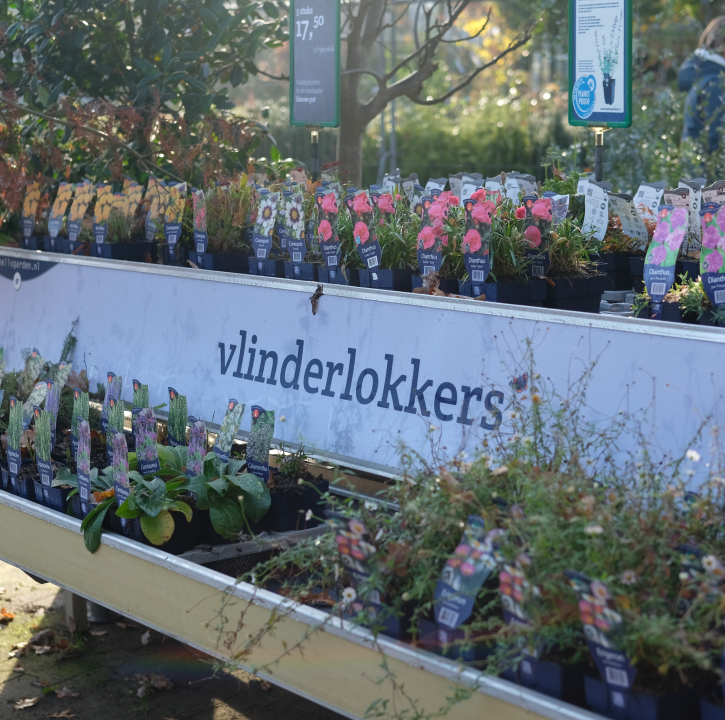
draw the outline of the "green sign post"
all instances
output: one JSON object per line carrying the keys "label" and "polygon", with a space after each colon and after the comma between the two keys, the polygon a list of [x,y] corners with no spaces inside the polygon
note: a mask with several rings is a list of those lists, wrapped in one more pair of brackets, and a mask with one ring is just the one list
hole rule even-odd
{"label": "green sign post", "polygon": [[595,179],[601,181],[603,172],[603,133],[610,128],[631,127],[632,117],[632,0],[569,0],[569,105],[568,114],[569,124],[573,126],[587,126],[595,132]]}

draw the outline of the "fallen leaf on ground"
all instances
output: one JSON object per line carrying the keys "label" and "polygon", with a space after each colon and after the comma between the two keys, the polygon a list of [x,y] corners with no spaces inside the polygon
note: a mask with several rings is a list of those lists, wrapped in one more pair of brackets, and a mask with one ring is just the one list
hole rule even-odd
{"label": "fallen leaf on ground", "polygon": [[11,658],[18,657],[24,653],[26,648],[28,644],[27,642],[21,642],[14,646],[13,647],[10,653],[8,653],[8,657]]}
{"label": "fallen leaf on ground", "polygon": [[9,622],[13,620],[15,616],[14,614],[9,612],[4,607],[0,609],[0,624]]}
{"label": "fallen leaf on ground", "polygon": [[37,655],[42,655],[50,653],[53,649],[50,645],[41,646],[37,645],[33,645],[32,647]]}
{"label": "fallen leaf on ground", "polygon": [[55,649],[61,650],[65,650],[69,647],[68,642],[65,638],[58,643],[55,644]]}
{"label": "fallen leaf on ground", "polygon": [[141,641],[143,645],[147,645],[149,643],[150,639],[150,630],[147,630],[141,637]]}
{"label": "fallen leaf on ground", "polygon": [[13,670],[13,672],[22,673],[20,672],[25,672],[25,669],[21,666],[17,665]]}
{"label": "fallen leaf on ground", "polygon": [[43,646],[50,645],[54,641],[55,637],[54,632],[50,629],[43,629],[37,633],[32,636],[28,642],[28,644],[33,645],[38,645]]}
{"label": "fallen leaf on ground", "polygon": [[100,637],[108,634],[108,631],[103,630],[99,631],[90,630],[90,635]]}
{"label": "fallen leaf on ground", "polygon": [[134,624],[130,623],[116,622],[116,625],[123,630],[129,629],[132,628],[136,628],[138,627]]}
{"label": "fallen leaf on ground", "polygon": [[151,694],[156,690],[164,689],[169,690],[173,689],[173,684],[170,679],[160,674],[153,673],[148,675],[140,674],[136,674],[135,677],[139,682],[140,687],[137,691],[137,697],[143,698]]}
{"label": "fallen leaf on ground", "polygon": [[59,713],[56,713],[45,716],[51,718],[75,718],[76,716],[70,712],[71,711],[67,709]]}
{"label": "fallen leaf on ground", "polygon": [[34,698],[24,698],[14,704],[14,709],[19,710],[26,709],[34,706],[40,702],[40,697],[36,697]]}
{"label": "fallen leaf on ground", "polygon": [[65,686],[61,689],[56,689],[55,691],[58,698],[76,698],[80,697],[79,693],[72,692],[70,689]]}

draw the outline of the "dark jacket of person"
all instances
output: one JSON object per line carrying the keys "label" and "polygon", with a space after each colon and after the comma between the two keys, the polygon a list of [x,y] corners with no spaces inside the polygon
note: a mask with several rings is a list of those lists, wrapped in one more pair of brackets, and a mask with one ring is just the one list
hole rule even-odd
{"label": "dark jacket of person", "polygon": [[707,152],[713,152],[720,144],[720,132],[725,116],[725,58],[722,65],[707,58],[710,53],[698,51],[685,61],[679,69],[678,78],[679,90],[687,92],[685,103],[683,138],[699,139],[706,130]]}

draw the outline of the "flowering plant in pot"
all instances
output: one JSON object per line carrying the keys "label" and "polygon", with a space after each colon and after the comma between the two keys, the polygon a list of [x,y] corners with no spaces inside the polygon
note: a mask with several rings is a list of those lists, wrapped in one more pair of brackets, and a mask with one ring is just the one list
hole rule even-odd
{"label": "flowering plant in pot", "polygon": [[144,223],[138,213],[143,194],[143,186],[133,183],[128,185],[127,189],[123,192],[113,195],[111,207],[107,220],[107,233],[104,243],[98,248],[99,256],[103,257],[136,261],[154,261],[157,257],[157,244],[152,241],[146,241],[144,234]]}
{"label": "flowering plant in pot", "polygon": [[209,188],[204,192],[204,217],[206,229],[207,244],[201,258],[198,253],[191,253],[192,261],[200,267],[207,269],[231,272],[246,272],[248,268],[248,258],[251,248],[246,232],[248,221],[252,208],[255,194],[245,175],[237,182],[233,182],[228,185]]}

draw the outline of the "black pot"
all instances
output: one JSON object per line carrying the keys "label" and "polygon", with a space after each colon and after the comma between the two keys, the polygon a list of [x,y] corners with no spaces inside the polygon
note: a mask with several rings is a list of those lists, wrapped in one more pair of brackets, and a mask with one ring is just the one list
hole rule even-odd
{"label": "black pot", "polygon": [[537,660],[532,657],[522,659],[516,670],[516,681],[523,686],[531,688],[546,695],[574,704],[582,705],[585,699],[584,682],[586,664],[561,665]]}
{"label": "black pot", "polygon": [[609,686],[600,680],[585,675],[585,702],[593,711],[610,718],[633,720],[679,720],[697,717],[698,703],[693,693],[685,691],[655,696],[643,693],[623,691],[615,686]]}
{"label": "black pot", "polygon": [[695,281],[700,275],[700,261],[685,260],[681,261],[679,259],[676,263],[675,276],[678,282],[679,282],[681,275],[686,275],[685,279],[689,278],[691,280]]}
{"label": "black pot", "polygon": [[85,254],[84,246],[90,245],[83,241],[78,240],[72,241],[68,240],[67,248],[66,252],[73,255],[73,254],[81,256]]}
{"label": "black pot", "polygon": [[314,263],[302,263],[296,265],[290,261],[284,261],[284,274],[285,278],[290,279],[313,281],[318,281],[318,265]]}
{"label": "black pot", "polygon": [[377,631],[386,636],[401,640],[410,638],[412,627],[411,620],[414,607],[408,607],[404,608],[402,617],[398,617],[388,608],[384,606],[373,615],[370,611],[370,607],[364,609],[358,612],[352,611],[348,616],[362,618],[364,625],[372,630]]}
{"label": "black pot", "polygon": [[301,516],[298,497],[290,491],[284,492],[270,492],[271,504],[266,517],[268,529],[273,532],[286,532],[297,530]]}
{"label": "black pot", "polygon": [[614,101],[615,87],[616,81],[609,76],[608,74],[604,74],[603,81],[602,85],[604,93],[605,104],[612,105]]}
{"label": "black pot", "polygon": [[57,238],[52,238],[48,235],[42,236],[42,247],[43,251],[48,252],[60,252],[57,248]]}
{"label": "black pot", "polygon": [[36,501],[36,495],[34,485],[34,478],[11,478],[11,486],[13,494],[14,494],[27,500]]}
{"label": "black pot", "polygon": [[24,249],[31,250],[38,250],[38,238],[32,234],[30,237],[23,237],[23,245]]}
{"label": "black pot", "polygon": [[53,509],[66,514],[69,503],[68,496],[73,489],[69,487],[53,487],[47,488],[48,492],[48,497],[46,503]]}
{"label": "black pot", "polygon": [[169,245],[165,243],[158,245],[158,253],[160,258],[161,264],[177,266],[188,267],[187,260],[189,253],[187,248],[180,246],[177,242],[172,260],[170,257]]}
{"label": "black pot", "polygon": [[709,702],[704,699],[700,699],[700,716],[701,720],[725,720],[725,708],[721,705]]}
{"label": "black pot", "polygon": [[285,277],[285,264],[283,260],[275,259],[257,260],[253,255],[248,257],[249,274],[267,277],[277,277],[281,278]]}
{"label": "black pot", "polygon": [[645,258],[638,256],[630,256],[629,261],[630,274],[632,279],[632,286],[635,293],[641,293],[645,289],[645,285],[643,277],[644,271]]}
{"label": "black pot", "polygon": [[67,254],[69,252],[68,245],[68,238],[64,236],[57,236],[55,239],[55,251],[59,253],[63,253]]}
{"label": "black pot", "polygon": [[373,288],[398,291],[407,292],[411,292],[411,283],[412,269],[376,269],[369,271],[370,275],[370,286]]}
{"label": "black pot", "polygon": [[583,278],[560,278],[554,279],[554,285],[547,284],[547,296],[543,306],[550,308],[593,313],[599,313],[599,308],[606,283],[606,275],[598,275],[593,277]]}
{"label": "black pot", "polygon": [[329,268],[325,266],[318,266],[318,281],[322,283],[353,286],[358,287],[365,287],[362,283],[362,270],[347,268],[345,270],[347,277],[345,277],[339,268]]}
{"label": "black pot", "polygon": [[[439,289],[443,292],[450,294],[459,294],[459,281],[447,279],[440,279],[439,284]],[[411,290],[422,287],[423,283],[422,277],[418,275],[411,275]]]}
{"label": "black pot", "polygon": [[418,623],[419,644],[424,648],[429,651],[455,661],[461,661],[469,663],[485,660],[495,649],[495,643],[484,641],[477,641],[475,634],[468,633],[468,643],[465,624],[455,630],[441,630],[432,620],[420,619]]}
{"label": "black pot", "polygon": [[664,321],[682,323],[682,308],[678,302],[663,302],[662,307],[662,320]]}
{"label": "black pot", "polygon": [[631,256],[627,253],[600,253],[597,257],[599,258],[597,262],[600,272],[606,274],[605,290],[630,290],[632,287],[632,280],[630,272],[629,261]]}
{"label": "black pot", "polygon": [[228,540],[215,531],[210,519],[210,515],[208,510],[195,510],[199,517],[199,529],[197,539],[198,544],[206,544],[214,546],[230,544],[235,540]]}
{"label": "black pot", "polygon": [[[507,282],[491,283],[483,283],[482,290],[487,302],[503,303],[526,306],[541,307],[546,295],[546,281],[536,279],[523,283],[511,283]],[[469,297],[472,297],[473,287],[470,281],[458,281],[459,289],[459,294]]]}
{"label": "black pot", "polygon": [[102,258],[139,262],[147,262],[149,257],[152,262],[156,262],[158,258],[158,244],[153,242],[109,243],[105,242],[101,244],[91,244],[91,255]]}
{"label": "black pot", "polygon": [[699,325],[707,326],[712,327],[718,327],[713,318],[713,309],[706,309],[697,321]]}
{"label": "black pot", "polygon": [[11,492],[10,481],[10,475],[7,466],[0,466],[0,489],[5,490],[3,491]]}
{"label": "black pot", "polygon": [[[316,527],[325,522],[324,519],[320,520],[316,518],[324,518],[325,515],[326,503],[322,496],[329,491],[329,481],[324,480],[308,485],[304,486],[299,509],[302,516],[303,529],[307,529]],[[308,520],[303,519],[308,511],[312,511],[313,516]]]}
{"label": "black pot", "polygon": [[36,503],[43,505],[50,506],[49,497],[45,497],[47,496],[49,488],[45,488],[45,493],[42,482],[39,480],[33,480],[34,494],[34,499]]}
{"label": "black pot", "polygon": [[241,273],[245,274],[249,272],[249,260],[248,256],[243,254],[221,253],[206,253],[200,254],[189,250],[188,259],[198,267],[207,270]]}
{"label": "black pot", "polygon": [[185,516],[181,513],[173,512],[172,516],[175,526],[173,535],[168,541],[160,545],[155,545],[150,542],[143,533],[140,522],[138,518],[127,521],[128,533],[128,537],[137,541],[143,544],[173,555],[180,555],[194,548],[195,544],[195,537],[192,524],[186,520]]}

